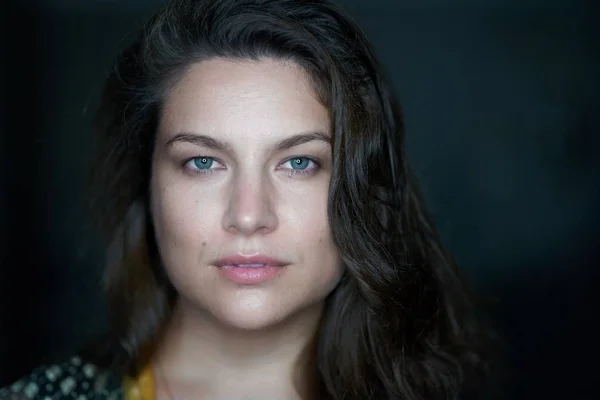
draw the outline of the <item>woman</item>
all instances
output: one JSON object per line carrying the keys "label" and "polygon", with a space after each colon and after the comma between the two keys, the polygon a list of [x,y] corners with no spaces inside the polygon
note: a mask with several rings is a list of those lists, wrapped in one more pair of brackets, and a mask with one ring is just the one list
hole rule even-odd
{"label": "woman", "polygon": [[147,23],[139,39],[120,56],[107,80],[97,119],[98,161],[94,168],[93,208],[107,243],[106,290],[111,313],[110,328],[104,345],[59,365],[42,367],[1,393],[1,397],[29,398],[222,399],[449,399],[465,393],[476,373],[485,370],[481,334],[453,258],[444,250],[430,221],[404,156],[402,119],[394,97],[363,33],[352,19],[326,0],[173,0]]}

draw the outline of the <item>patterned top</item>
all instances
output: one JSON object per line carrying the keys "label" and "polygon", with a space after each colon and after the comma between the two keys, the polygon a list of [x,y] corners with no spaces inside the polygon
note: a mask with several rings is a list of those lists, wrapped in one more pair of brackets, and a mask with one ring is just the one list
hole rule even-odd
{"label": "patterned top", "polygon": [[4,388],[0,388],[0,400],[123,400],[123,391],[121,380],[109,372],[101,372],[94,365],[84,362],[81,358],[76,356],[65,362],[59,364],[42,366],[33,370],[31,374]]}

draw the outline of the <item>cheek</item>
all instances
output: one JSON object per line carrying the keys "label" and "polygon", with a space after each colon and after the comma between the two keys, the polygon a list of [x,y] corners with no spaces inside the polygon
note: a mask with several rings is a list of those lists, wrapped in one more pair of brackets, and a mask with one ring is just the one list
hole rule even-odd
{"label": "cheek", "polygon": [[216,216],[219,202],[209,197],[205,193],[201,194],[191,185],[163,184],[158,178],[152,185],[151,194],[151,209],[155,232],[160,247],[164,250],[176,247],[179,251],[193,248],[198,249],[200,244],[206,242],[209,232],[214,231],[214,225],[218,222]]}
{"label": "cheek", "polygon": [[308,264],[315,265],[325,269],[322,277],[327,281],[338,275],[341,266],[339,251],[333,240],[327,213],[327,191],[321,188],[323,190],[313,192],[305,196],[295,196],[286,209],[288,216],[286,231],[290,232],[293,238],[293,242],[298,249],[302,249],[301,255]]}
{"label": "cheek", "polygon": [[286,292],[282,294],[283,298],[288,298],[292,301],[301,298],[309,302],[322,300],[332,292],[338,284],[343,274],[343,270],[340,253],[333,240],[328,220],[326,204],[327,197],[307,196],[305,198],[297,197],[295,201],[290,201],[280,215],[280,221],[285,220],[280,226],[278,242],[282,248],[292,249],[297,258],[300,268],[294,272],[293,285],[285,287]]}
{"label": "cheek", "polygon": [[[281,219],[289,221],[292,225],[301,229],[305,234],[311,232],[328,232],[327,206],[328,198],[328,181],[323,179],[312,184],[300,185],[286,194],[282,189],[280,197],[282,204],[279,214]],[[313,235],[312,237],[313,241],[319,237]]]}

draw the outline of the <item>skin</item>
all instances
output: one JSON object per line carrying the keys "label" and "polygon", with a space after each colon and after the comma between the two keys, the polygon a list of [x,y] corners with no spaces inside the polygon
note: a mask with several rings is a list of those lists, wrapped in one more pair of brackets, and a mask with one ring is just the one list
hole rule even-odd
{"label": "skin", "polygon": [[[152,218],[160,254],[169,278],[179,294],[174,314],[154,363],[159,398],[297,399],[310,397],[315,374],[311,357],[325,297],[335,289],[343,273],[339,253],[332,239],[327,213],[328,190],[332,166],[330,140],[332,133],[328,110],[317,100],[303,71],[292,63],[266,59],[257,62],[211,59],[191,66],[168,94],[161,115],[153,160],[150,192]],[[257,252],[289,263],[276,278],[259,284],[241,285],[224,278],[214,261],[231,254],[253,255]],[[278,147],[284,140],[307,133],[313,136],[285,148]],[[213,148],[211,140],[223,143],[224,148]]]}

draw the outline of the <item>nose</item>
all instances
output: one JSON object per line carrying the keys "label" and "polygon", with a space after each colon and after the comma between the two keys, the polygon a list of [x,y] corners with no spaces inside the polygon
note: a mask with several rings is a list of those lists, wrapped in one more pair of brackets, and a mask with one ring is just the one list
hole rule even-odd
{"label": "nose", "polygon": [[232,185],[222,223],[224,229],[231,233],[247,235],[251,235],[257,233],[265,234],[271,232],[277,228],[278,220],[274,210],[274,191],[271,185],[266,178],[245,174],[237,177]]}

